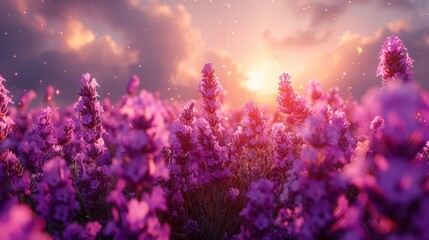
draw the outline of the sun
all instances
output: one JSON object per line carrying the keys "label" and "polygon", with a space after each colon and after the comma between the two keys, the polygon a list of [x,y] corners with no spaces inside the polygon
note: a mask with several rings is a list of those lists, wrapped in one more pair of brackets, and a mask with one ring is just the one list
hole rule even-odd
{"label": "sun", "polygon": [[262,73],[258,72],[250,72],[247,77],[243,84],[247,89],[253,92],[261,92],[264,87],[264,82],[266,82],[266,78]]}
{"label": "sun", "polygon": [[277,89],[277,82],[278,76],[276,76],[280,70],[276,69],[275,63],[270,63],[264,62],[262,63],[256,64],[248,68],[252,70],[249,70],[245,80],[240,84],[244,87],[250,91],[258,95],[272,95],[276,93]]}

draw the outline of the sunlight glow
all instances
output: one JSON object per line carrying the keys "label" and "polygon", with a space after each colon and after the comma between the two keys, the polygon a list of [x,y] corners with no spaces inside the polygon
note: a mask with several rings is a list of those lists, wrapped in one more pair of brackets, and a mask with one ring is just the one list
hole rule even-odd
{"label": "sunlight glow", "polygon": [[258,92],[262,90],[264,85],[265,80],[266,82],[265,78],[262,73],[258,72],[251,72],[250,74],[249,72],[248,79],[244,82],[244,86],[250,90],[254,92]]}
{"label": "sunlight glow", "polygon": [[272,61],[267,60],[267,61],[260,62],[252,64],[249,64],[249,73],[246,77],[246,79],[240,84],[244,87],[258,95],[272,95],[276,94],[277,90],[278,80],[278,76],[281,72],[278,61]]}

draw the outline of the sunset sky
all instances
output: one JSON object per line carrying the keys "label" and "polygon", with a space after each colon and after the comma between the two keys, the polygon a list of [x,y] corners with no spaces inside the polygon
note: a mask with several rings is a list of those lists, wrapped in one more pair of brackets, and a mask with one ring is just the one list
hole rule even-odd
{"label": "sunset sky", "polygon": [[225,100],[228,105],[237,106],[252,98],[261,103],[274,100],[277,89],[278,77],[283,72],[290,73],[295,89],[303,89],[310,79],[316,79],[323,83],[326,89],[337,85],[345,95],[348,88],[357,98],[371,86],[380,86],[381,79],[375,77],[379,49],[386,36],[397,34],[408,48],[410,56],[415,60],[413,69],[416,81],[429,89],[429,0],[233,0],[125,0],[121,1],[93,0],[0,0],[0,74],[7,79],[7,87],[13,92],[15,101],[24,89],[35,89],[40,100],[47,85],[51,84],[60,91],[55,101],[70,104],[77,100],[80,74],[88,72],[99,81],[101,98],[110,97],[117,101],[124,93],[127,81],[135,73],[142,80],[141,87],[151,91],[159,91],[162,99],[183,101],[198,97],[198,84],[201,69],[206,62],[212,62],[226,93]]}

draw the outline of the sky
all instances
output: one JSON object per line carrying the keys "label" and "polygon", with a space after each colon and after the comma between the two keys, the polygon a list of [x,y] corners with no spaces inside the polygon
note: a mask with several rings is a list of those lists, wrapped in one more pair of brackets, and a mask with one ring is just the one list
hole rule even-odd
{"label": "sky", "polygon": [[415,80],[429,90],[429,67],[429,0],[218,0],[0,0],[0,75],[7,79],[6,86],[13,92],[15,103],[23,91],[35,90],[41,102],[45,89],[49,84],[58,90],[54,100],[65,105],[77,101],[81,74],[88,72],[100,83],[99,96],[117,101],[123,96],[129,78],[135,74],[141,79],[141,88],[155,92],[168,101],[186,101],[191,98],[199,99],[198,86],[204,64],[211,61],[225,91],[225,106],[237,107],[252,99],[260,103],[272,103],[277,95],[278,77],[281,73],[290,73],[295,90],[303,92],[309,80],[316,79],[324,85],[325,90],[337,86],[343,95],[352,94],[358,99],[370,86],[381,86],[381,78],[374,75],[378,64],[378,53],[383,42],[389,35],[396,35],[403,40],[411,58],[415,60],[413,68]]}

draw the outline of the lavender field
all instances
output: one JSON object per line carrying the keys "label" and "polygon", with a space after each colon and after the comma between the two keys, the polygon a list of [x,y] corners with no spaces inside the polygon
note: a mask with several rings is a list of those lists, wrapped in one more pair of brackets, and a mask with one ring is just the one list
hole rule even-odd
{"label": "lavender field", "polygon": [[305,97],[297,93],[290,84],[295,79],[286,73],[279,76],[277,106],[270,110],[251,101],[238,110],[223,109],[222,80],[216,76],[216,66],[209,63],[203,66],[199,85],[200,99],[187,101],[183,106],[172,104],[145,90],[139,91],[139,79],[136,75],[130,79],[123,98],[115,104],[107,98],[102,100],[97,92],[99,85],[87,72],[80,77],[81,88],[76,90],[78,103],[59,108],[54,99],[54,89],[48,86],[43,104],[30,107],[35,93],[29,90],[13,103],[8,88],[9,82],[0,77],[0,230],[0,239],[299,239],[429,239],[429,122],[429,94],[415,82],[411,68],[413,63],[402,41],[397,36],[390,36],[385,41],[379,54],[379,65],[376,71],[380,87],[368,90],[361,99],[342,98],[336,87],[325,91],[318,81],[308,82]]}

